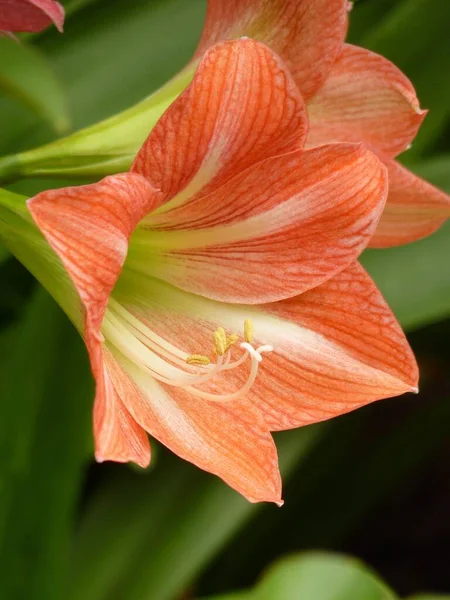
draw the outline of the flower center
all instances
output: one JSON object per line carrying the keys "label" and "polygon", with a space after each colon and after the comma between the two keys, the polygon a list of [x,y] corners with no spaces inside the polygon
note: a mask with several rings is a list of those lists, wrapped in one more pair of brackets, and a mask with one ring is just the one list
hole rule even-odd
{"label": "flower center", "polygon": [[[249,391],[255,382],[264,353],[273,351],[273,347],[267,344],[256,347],[253,344],[253,325],[249,319],[244,322],[243,340],[239,345],[242,352],[238,359],[232,360],[231,349],[239,343],[239,337],[236,333],[227,334],[221,326],[212,333],[213,348],[215,357],[215,363],[205,354],[196,353],[188,354],[158,335],[115,300],[110,299],[102,328],[105,338],[110,342],[123,354],[157,380],[167,385],[182,388],[192,395],[209,401],[224,402],[239,399]],[[211,381],[221,373],[227,373],[235,369],[241,368],[250,362],[247,379],[240,389],[228,394],[218,394],[204,391],[198,387]]]}

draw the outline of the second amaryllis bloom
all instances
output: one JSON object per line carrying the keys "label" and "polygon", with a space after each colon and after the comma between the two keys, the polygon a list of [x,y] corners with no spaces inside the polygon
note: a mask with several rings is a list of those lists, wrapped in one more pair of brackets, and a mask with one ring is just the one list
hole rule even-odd
{"label": "second amaryllis bloom", "polygon": [[[386,169],[375,155],[360,145],[338,144],[303,150],[308,133],[307,112],[300,92],[279,58],[265,46],[249,39],[221,43],[205,52],[190,86],[166,111],[139,152],[129,173],[111,176],[95,184],[43,192],[28,202],[32,217],[66,269],[81,302],[68,314],[84,335],[96,381],[94,428],[97,460],[133,461],[145,467],[150,461],[149,433],[183,458],[216,474],[251,501],[281,502],[281,483],[272,431],[288,429],[327,419],[381,398],[417,390],[416,363],[401,329],[371,280],[356,261],[373,234],[384,207],[387,191]],[[45,284],[59,298],[64,280]]]}
{"label": "second amaryllis bloom", "polygon": [[389,193],[385,210],[369,246],[378,248],[401,245],[426,237],[439,228],[450,217],[450,196],[414,174],[397,161],[396,157],[410,147],[427,113],[421,108],[413,86],[409,80],[392,62],[377,54],[363,48],[344,43],[348,25],[348,15],[353,4],[347,0],[241,0],[208,0],[207,14],[201,40],[196,53],[197,57],[212,44],[225,39],[246,35],[266,43],[284,59],[307,103],[310,125],[307,145],[311,147],[330,142],[362,142],[379,156],[389,170]]}

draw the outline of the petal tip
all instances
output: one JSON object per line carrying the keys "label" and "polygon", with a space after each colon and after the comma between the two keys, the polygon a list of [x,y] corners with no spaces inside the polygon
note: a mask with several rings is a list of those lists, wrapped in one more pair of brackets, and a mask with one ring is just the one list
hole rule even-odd
{"label": "petal tip", "polygon": [[408,393],[419,394],[419,384],[418,386],[419,376],[417,364],[415,361],[414,368],[414,372],[411,376],[406,378],[403,380],[404,384],[404,389],[403,393]]}
{"label": "petal tip", "polygon": [[99,452],[95,452],[95,461],[100,464],[109,461],[123,463],[132,462],[145,470],[150,464],[150,453],[146,454],[140,454],[133,457],[126,457],[116,456],[106,457]]}
{"label": "petal tip", "polygon": [[63,33],[64,29],[65,11],[63,6],[58,2],[54,2],[54,6],[52,11],[47,13],[53,21],[57,29],[61,33]]}
{"label": "petal tip", "polygon": [[281,501],[276,501],[275,503],[279,508],[283,507],[284,503],[284,500],[279,500]]}
{"label": "petal tip", "polygon": [[136,458],[131,462],[133,462],[143,469],[146,469],[150,464],[150,455],[146,456],[144,456],[137,458]]}

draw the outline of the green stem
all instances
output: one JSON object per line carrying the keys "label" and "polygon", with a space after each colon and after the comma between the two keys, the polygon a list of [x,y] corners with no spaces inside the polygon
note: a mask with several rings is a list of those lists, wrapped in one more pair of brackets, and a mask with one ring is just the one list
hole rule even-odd
{"label": "green stem", "polygon": [[20,163],[16,155],[11,155],[0,158],[0,181],[4,184],[10,183],[20,177],[21,167]]}
{"label": "green stem", "polygon": [[9,251],[27,268],[55,299],[80,331],[82,327],[82,318],[79,299],[74,287],[57,255],[52,250],[33,220],[27,208],[25,197],[0,189],[0,240]]}
{"label": "green stem", "polygon": [[128,170],[138,150],[163,113],[190,82],[194,72],[195,65],[190,65],[150,96],[127,110],[94,125],[76,132],[67,137],[34,149],[17,154],[0,158],[0,183],[4,184],[20,178],[37,177],[74,178],[88,179],[97,178]]}

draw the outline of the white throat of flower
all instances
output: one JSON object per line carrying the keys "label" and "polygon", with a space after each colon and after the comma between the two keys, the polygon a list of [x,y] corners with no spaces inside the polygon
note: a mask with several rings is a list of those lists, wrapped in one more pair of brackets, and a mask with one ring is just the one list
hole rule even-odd
{"label": "white throat of flower", "polygon": [[[208,356],[201,354],[188,354],[175,346],[154,332],[115,300],[111,299],[101,328],[106,339],[112,344],[125,356],[158,381],[169,386],[182,388],[194,396],[208,401],[221,402],[236,400],[246,395],[252,387],[256,379],[263,354],[273,351],[273,346],[266,344],[255,347],[253,343],[253,327],[250,319],[244,322],[243,340],[239,345],[242,353],[239,358],[231,361],[231,348],[239,342],[239,336],[235,334],[227,335],[224,329],[220,327],[212,335],[216,363],[212,363]],[[250,361],[250,367],[247,379],[240,389],[230,394],[217,394],[204,391],[197,387],[213,380],[219,374],[239,368]]]}

